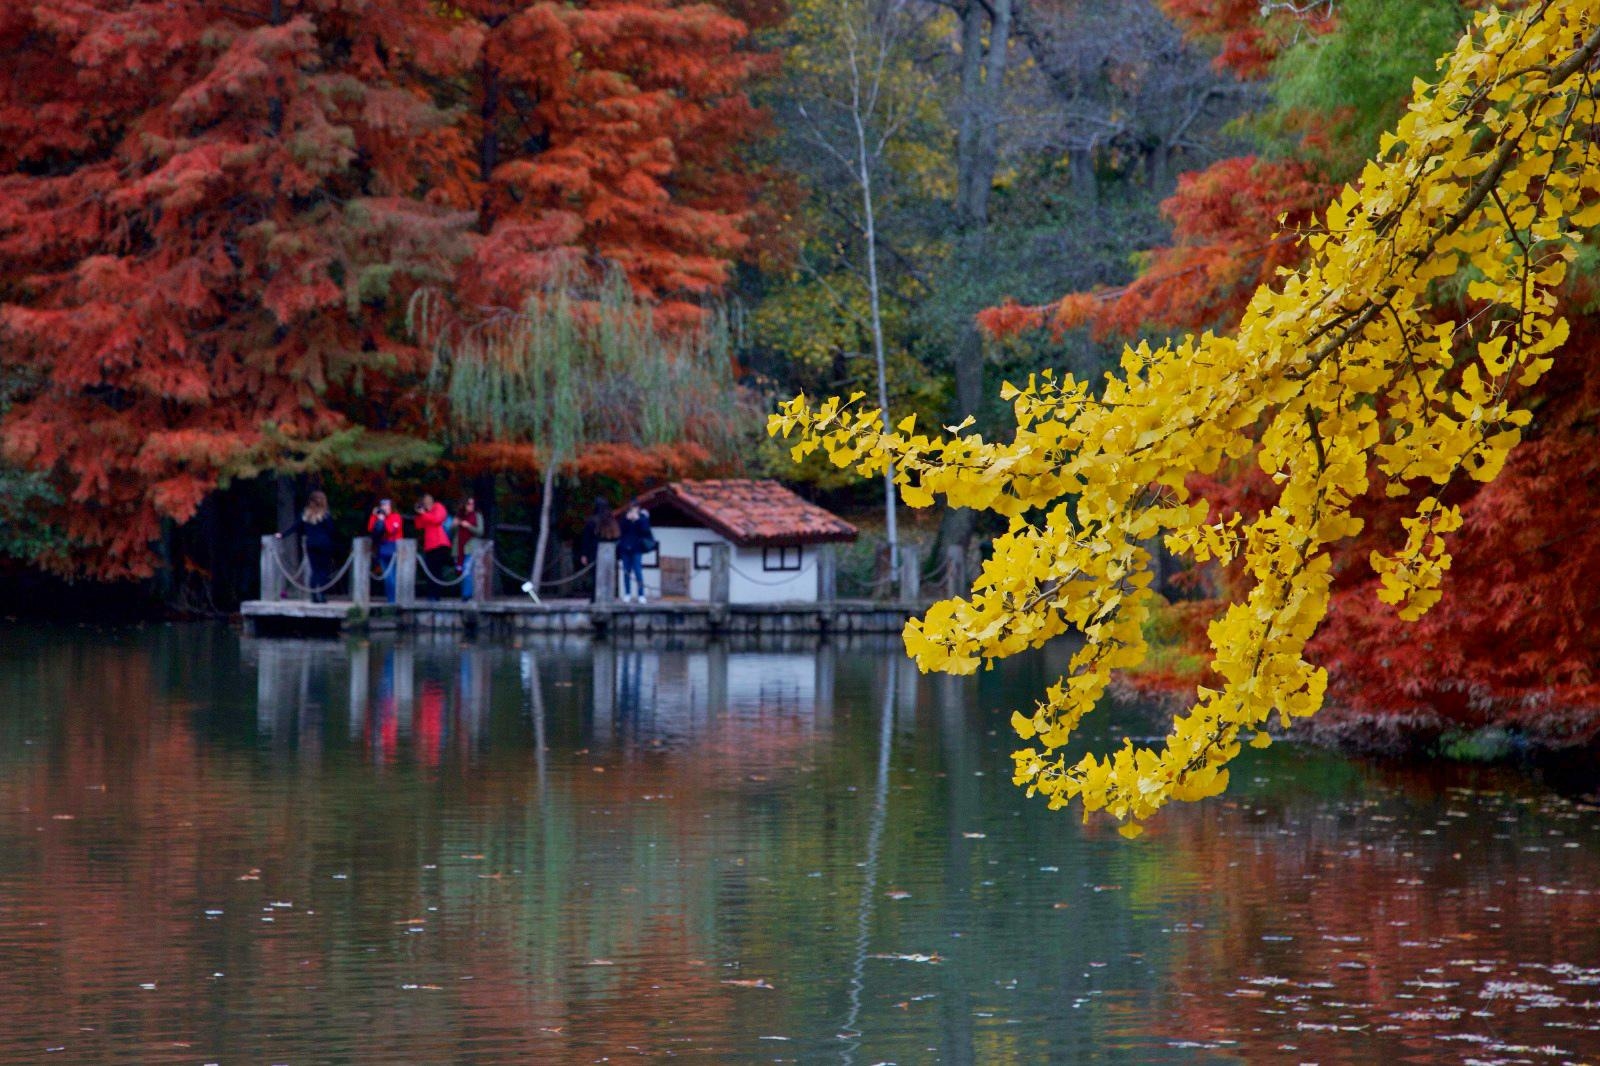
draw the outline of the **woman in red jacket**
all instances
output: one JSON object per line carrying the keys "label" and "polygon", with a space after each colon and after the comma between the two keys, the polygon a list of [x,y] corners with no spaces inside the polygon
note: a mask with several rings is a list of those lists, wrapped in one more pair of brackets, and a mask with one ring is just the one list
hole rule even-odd
{"label": "woman in red jacket", "polygon": [[427,599],[438,600],[445,586],[439,583],[448,576],[451,554],[451,540],[445,527],[448,517],[447,509],[429,494],[424,494],[417,505],[414,523],[421,535],[421,553],[428,580]]}
{"label": "woman in red jacket", "polygon": [[403,518],[394,511],[391,499],[383,498],[371,513],[367,528],[368,534],[376,540],[375,557],[382,580],[387,601],[392,604],[396,601],[396,573],[394,560],[398,543],[404,537]]}

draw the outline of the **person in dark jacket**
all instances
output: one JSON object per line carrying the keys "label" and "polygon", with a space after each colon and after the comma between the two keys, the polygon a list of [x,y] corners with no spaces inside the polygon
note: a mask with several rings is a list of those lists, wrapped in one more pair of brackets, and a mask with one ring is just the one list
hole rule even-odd
{"label": "person in dark jacket", "polygon": [[635,500],[628,507],[618,524],[619,532],[617,555],[623,583],[623,602],[632,602],[632,586],[636,580],[638,590],[638,602],[643,604],[646,600],[642,563],[643,555],[655,550],[655,541],[650,523],[648,510],[641,508]]}
{"label": "person in dark jacket", "polygon": [[594,564],[597,560],[600,542],[616,541],[620,535],[619,525],[608,501],[604,497],[596,499],[590,516],[585,522],[578,539],[578,565],[580,570]]}
{"label": "person in dark jacket", "polygon": [[277,534],[280,539],[286,535],[300,535],[301,546],[310,567],[310,586],[316,590],[312,594],[313,603],[326,603],[326,587],[329,583],[334,552],[333,522],[325,493],[319,489],[310,493],[307,504],[298,519],[287,529]]}

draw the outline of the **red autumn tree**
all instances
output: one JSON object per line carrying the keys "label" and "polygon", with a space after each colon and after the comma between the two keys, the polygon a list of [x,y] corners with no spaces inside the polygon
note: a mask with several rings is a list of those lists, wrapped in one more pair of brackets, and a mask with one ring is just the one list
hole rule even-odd
{"label": "red autumn tree", "polygon": [[427,156],[447,117],[396,72],[398,56],[421,69],[449,70],[470,43],[425,0],[248,0],[225,6],[190,0],[39,0],[8,5],[0,16],[0,50],[11,66],[0,80],[0,344],[27,382],[2,431],[7,457],[54,474],[66,501],[56,516],[81,554],[56,563],[106,577],[149,574],[161,518],[183,522],[221,479],[269,464],[286,448],[309,447],[344,428],[337,397],[356,373],[413,357],[383,329],[389,288],[408,273],[440,275],[446,219],[414,198],[416,160]]}
{"label": "red autumn tree", "polygon": [[718,288],[742,243],[757,180],[737,162],[737,146],[758,121],[742,87],[762,61],[745,47],[745,26],[716,7],[654,0],[470,0],[454,6],[419,0],[18,0],[0,14],[0,332],[12,401],[0,430],[6,460],[51,474],[64,502],[50,517],[69,534],[73,552],[50,561],[61,570],[110,577],[150,574],[162,518],[182,523],[221,481],[329,448],[364,427],[428,433],[422,354],[403,337],[401,308],[417,282],[460,291],[469,303],[511,305],[561,257],[619,262],[640,292],[672,302]]}
{"label": "red autumn tree", "polygon": [[514,307],[571,252],[621,266],[640,293],[670,302],[715,291],[725,282],[731,261],[746,245],[744,225],[753,205],[756,180],[740,163],[738,149],[759,121],[743,89],[764,60],[746,48],[747,26],[715,6],[655,0],[592,0],[583,4],[537,0],[464,0],[457,7],[482,34],[469,70],[442,97],[467,109],[463,129],[475,165],[460,188],[470,199],[456,205],[476,211],[479,242],[464,280],[463,298],[479,304]]}

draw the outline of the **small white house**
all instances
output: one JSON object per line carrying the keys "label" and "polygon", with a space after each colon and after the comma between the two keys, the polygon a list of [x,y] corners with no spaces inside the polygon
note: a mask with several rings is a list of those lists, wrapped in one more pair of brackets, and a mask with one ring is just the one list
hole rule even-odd
{"label": "small white house", "polygon": [[645,582],[651,598],[683,596],[700,602],[711,599],[711,549],[718,544],[730,545],[729,601],[735,604],[814,602],[818,599],[817,547],[825,544],[854,542],[859,533],[853,525],[771,480],[716,479],[672,482],[641,496],[638,503],[648,510],[659,551],[644,558]]}

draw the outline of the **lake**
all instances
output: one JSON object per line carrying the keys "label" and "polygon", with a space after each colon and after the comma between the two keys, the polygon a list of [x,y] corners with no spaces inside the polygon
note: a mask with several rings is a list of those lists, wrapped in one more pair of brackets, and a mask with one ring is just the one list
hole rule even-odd
{"label": "lake", "polygon": [[[1069,648],[1047,649],[969,680],[919,676],[894,643],[655,647],[554,641],[521,645],[243,638],[224,625],[0,629],[0,1061],[95,1063],[599,1062],[674,1057],[689,1061],[886,1063],[1183,1062],[1600,1062],[1600,812],[1510,770],[1476,767],[1391,768],[1286,744],[1242,755],[1224,798],[1162,814],[1139,841],[1028,799],[1010,783],[1008,720],[1064,668]],[[1147,710],[1120,704],[1096,712],[1095,736],[1115,742],[1160,731]]]}

